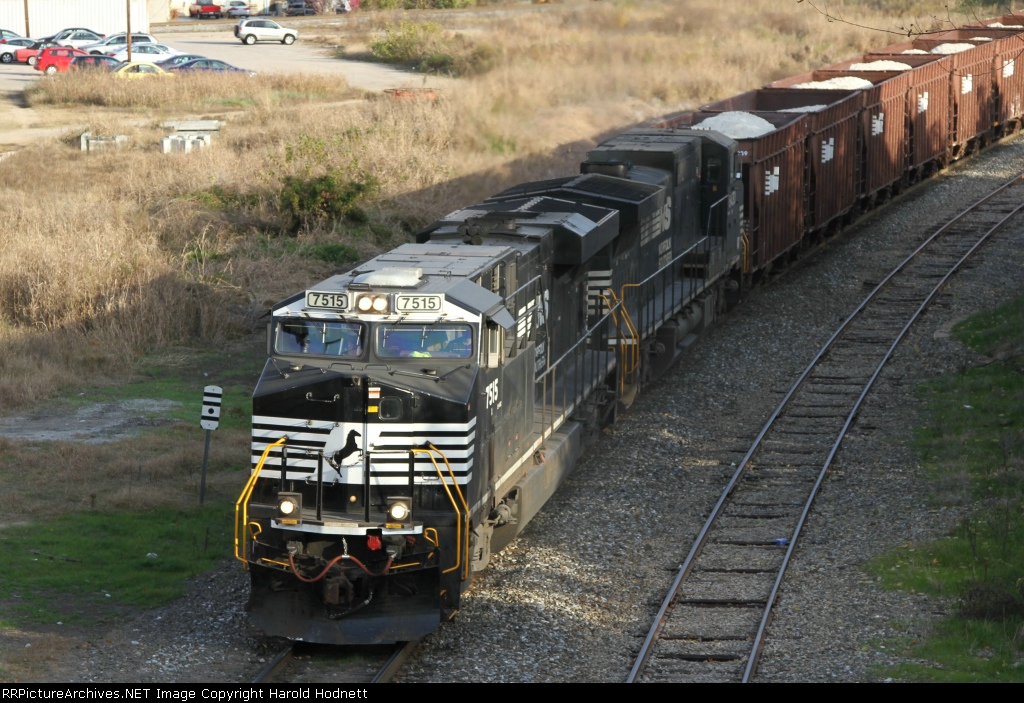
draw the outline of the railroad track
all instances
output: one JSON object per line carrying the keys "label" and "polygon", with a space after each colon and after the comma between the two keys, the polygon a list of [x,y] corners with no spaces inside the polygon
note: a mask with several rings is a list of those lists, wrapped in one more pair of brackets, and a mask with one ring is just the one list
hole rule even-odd
{"label": "railroad track", "polygon": [[[391,681],[398,673],[411,654],[415,651],[418,641],[398,643],[391,647],[329,648],[335,650],[344,649],[348,652],[341,657],[342,661],[331,672],[331,680],[350,685],[364,683],[386,683]],[[296,652],[297,644],[290,644],[279,652],[255,678],[252,684],[264,684],[279,680],[292,662]],[[324,648],[308,644],[311,652]],[[295,678],[304,678],[300,671]],[[374,672],[368,676],[367,669]],[[317,682],[323,682],[322,678],[318,678]]]}
{"label": "railroad track", "polygon": [[640,650],[626,682],[749,682],[754,675],[783,578],[818,490],[864,400],[903,337],[948,280],[990,236],[1024,208],[1024,172],[1010,180],[941,227],[876,286],[819,351],[778,406],[752,444],[704,524],[677,575]]}

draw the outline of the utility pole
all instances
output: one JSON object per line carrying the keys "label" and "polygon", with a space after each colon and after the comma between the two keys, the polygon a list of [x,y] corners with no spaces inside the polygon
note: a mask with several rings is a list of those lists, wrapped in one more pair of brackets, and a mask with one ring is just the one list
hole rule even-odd
{"label": "utility pole", "polygon": [[127,60],[130,63],[132,59],[132,39],[131,16],[131,0],[126,0],[127,30],[126,36]]}
{"label": "utility pole", "polygon": [[29,0],[24,0],[24,9],[25,31],[25,36],[30,37],[29,8]]}

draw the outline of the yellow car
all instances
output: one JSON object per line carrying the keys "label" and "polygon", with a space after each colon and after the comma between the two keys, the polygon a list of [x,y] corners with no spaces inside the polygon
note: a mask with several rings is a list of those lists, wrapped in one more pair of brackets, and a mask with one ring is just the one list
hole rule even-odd
{"label": "yellow car", "polygon": [[114,75],[121,78],[132,79],[146,78],[151,76],[170,77],[174,75],[151,63],[145,62],[128,62],[123,65],[116,68],[113,72]]}

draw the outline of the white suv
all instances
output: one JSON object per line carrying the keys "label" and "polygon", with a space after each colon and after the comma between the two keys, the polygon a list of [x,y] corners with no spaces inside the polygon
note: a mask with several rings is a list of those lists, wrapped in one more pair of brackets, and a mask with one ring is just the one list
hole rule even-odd
{"label": "white suv", "polygon": [[245,44],[251,45],[259,41],[279,41],[284,44],[289,45],[295,42],[298,37],[298,31],[281,26],[274,21],[267,19],[244,19],[235,26],[234,31],[235,36]]}

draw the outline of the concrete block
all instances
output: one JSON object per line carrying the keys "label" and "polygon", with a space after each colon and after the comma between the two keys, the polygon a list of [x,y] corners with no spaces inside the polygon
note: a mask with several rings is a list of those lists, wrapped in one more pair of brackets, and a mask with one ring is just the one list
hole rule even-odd
{"label": "concrete block", "polygon": [[108,149],[117,149],[122,148],[128,144],[128,137],[125,135],[103,136],[96,136],[87,131],[80,136],[80,147],[82,151],[90,152]]}

